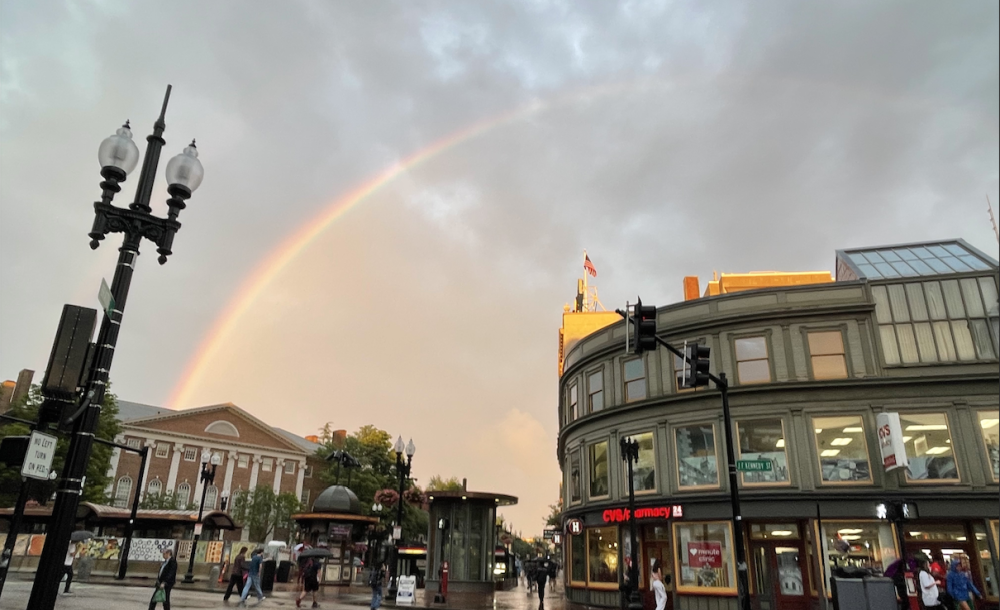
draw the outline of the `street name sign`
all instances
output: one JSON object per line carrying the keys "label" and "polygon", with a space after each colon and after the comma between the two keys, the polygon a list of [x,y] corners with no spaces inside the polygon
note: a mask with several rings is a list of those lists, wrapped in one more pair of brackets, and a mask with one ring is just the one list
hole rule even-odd
{"label": "street name sign", "polygon": [[98,296],[100,304],[108,317],[111,318],[116,304],[111,291],[106,281],[102,277],[101,285]]}
{"label": "street name sign", "polygon": [[772,464],[770,460],[737,460],[737,470],[743,472],[767,472],[772,471]]}
{"label": "street name sign", "polygon": [[37,431],[33,431],[30,436],[28,445],[21,471],[22,476],[39,480],[48,480],[58,438]]}

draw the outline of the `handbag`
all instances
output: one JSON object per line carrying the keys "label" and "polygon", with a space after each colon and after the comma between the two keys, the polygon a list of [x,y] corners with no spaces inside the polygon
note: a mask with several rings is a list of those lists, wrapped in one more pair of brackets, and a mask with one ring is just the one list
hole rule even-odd
{"label": "handbag", "polygon": [[158,586],[154,592],[152,599],[152,603],[166,603],[166,594],[164,590]]}

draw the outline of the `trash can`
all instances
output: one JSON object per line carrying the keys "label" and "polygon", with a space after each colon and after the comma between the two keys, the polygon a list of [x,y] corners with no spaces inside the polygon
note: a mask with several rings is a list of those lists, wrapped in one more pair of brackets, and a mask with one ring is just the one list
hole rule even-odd
{"label": "trash can", "polygon": [[261,567],[261,585],[262,591],[267,592],[273,591],[276,571],[276,561],[269,559],[262,562]]}
{"label": "trash can", "polygon": [[276,578],[277,582],[284,583],[290,582],[290,578],[292,562],[291,561],[283,560],[277,566]]}

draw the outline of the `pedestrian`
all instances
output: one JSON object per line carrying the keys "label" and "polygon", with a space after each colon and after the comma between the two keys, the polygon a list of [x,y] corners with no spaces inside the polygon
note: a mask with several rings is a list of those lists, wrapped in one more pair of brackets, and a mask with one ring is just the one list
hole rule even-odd
{"label": "pedestrian", "polygon": [[369,585],[372,591],[372,598],[370,606],[371,610],[376,610],[381,607],[382,599],[382,589],[386,575],[383,561],[378,561],[373,568],[369,576]]}
{"label": "pedestrian", "polygon": [[538,589],[538,595],[540,603],[540,606],[544,605],[545,586],[549,573],[550,568],[548,559],[539,559],[538,566],[536,569],[536,581]]}
{"label": "pedestrian", "polygon": [[224,601],[228,601],[234,590],[239,594],[242,592],[248,571],[247,566],[246,557],[247,547],[243,545],[233,562],[228,586],[224,595]]}
{"label": "pedestrian", "polygon": [[301,571],[303,585],[303,589],[296,598],[296,606],[301,608],[301,602],[309,592],[312,594],[312,608],[318,608],[317,595],[319,588],[318,575],[320,567],[319,561],[313,557],[308,557],[305,562]]}
{"label": "pedestrian", "polygon": [[656,559],[653,564],[652,569],[652,583],[651,590],[653,591],[655,600],[655,610],[665,610],[667,599],[667,595],[663,581],[662,566],[660,560]]}
{"label": "pedestrian", "polygon": [[951,569],[947,576],[947,592],[958,605],[959,610],[970,610],[970,602],[973,595],[982,599],[982,594],[975,586],[970,577],[968,565],[960,558],[953,558],[951,565]]}
{"label": "pedestrian", "polygon": [[164,610],[170,610],[170,593],[176,581],[177,563],[173,556],[172,549],[167,549],[163,551],[163,561],[158,572],[153,595],[150,601],[149,610],[155,610],[157,604],[162,602]]}
{"label": "pedestrian", "polygon": [[920,587],[922,600],[925,610],[943,609],[945,607],[941,603],[939,590],[930,566],[930,562],[926,560],[921,560],[919,564],[919,569],[918,582]]}
{"label": "pedestrian", "polygon": [[248,569],[248,576],[243,589],[239,606],[246,607],[246,601],[253,587],[256,591],[258,603],[263,602],[266,598],[263,594],[261,587],[261,567],[263,559],[262,554],[262,549],[259,548],[252,550],[250,563]]}
{"label": "pedestrian", "polygon": [[74,576],[73,569],[73,565],[76,553],[75,552],[76,543],[70,542],[64,562],[64,573],[66,577],[66,582],[63,594],[66,595],[72,595],[70,588]]}

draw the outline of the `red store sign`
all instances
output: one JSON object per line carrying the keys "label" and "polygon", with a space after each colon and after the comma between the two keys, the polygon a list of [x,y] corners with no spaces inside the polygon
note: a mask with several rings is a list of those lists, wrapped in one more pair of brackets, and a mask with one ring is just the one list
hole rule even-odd
{"label": "red store sign", "polygon": [[[660,519],[679,518],[683,516],[683,507],[680,505],[672,506],[646,507],[636,508],[635,515],[637,521]],[[628,508],[606,509],[602,514],[603,521],[606,523],[623,523],[628,521],[630,517],[630,512]]]}

